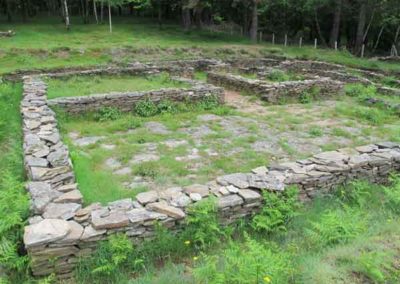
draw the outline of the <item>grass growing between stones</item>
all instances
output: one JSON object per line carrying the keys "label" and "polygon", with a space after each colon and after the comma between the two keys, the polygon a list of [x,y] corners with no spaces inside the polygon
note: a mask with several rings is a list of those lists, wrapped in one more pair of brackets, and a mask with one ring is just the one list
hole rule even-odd
{"label": "grass growing between stones", "polygon": [[[78,181],[86,203],[99,201],[103,203],[126,197],[133,197],[139,192],[152,189],[161,190],[175,186],[183,186],[195,183],[205,183],[220,175],[238,172],[247,172],[256,167],[273,163],[305,158],[317,153],[345,147],[353,147],[379,141],[399,141],[400,124],[396,115],[379,108],[366,106],[355,97],[343,96],[340,101],[311,101],[306,104],[293,104],[274,106],[264,106],[266,113],[254,114],[241,112],[240,107],[236,110],[224,106],[205,109],[200,105],[170,104],[164,113],[159,112],[157,106],[153,106],[155,115],[148,117],[141,117],[134,113],[116,115],[111,121],[108,116],[104,120],[97,114],[90,114],[80,117],[66,117],[60,113],[59,120],[65,140],[72,150],[72,158],[76,169]],[[93,138],[97,141],[88,145],[79,145],[79,141]]]}
{"label": "grass growing between stones", "polygon": [[[135,246],[129,245],[129,250],[118,250],[125,242],[124,236],[116,236],[110,241],[104,243],[95,258],[81,261],[77,270],[77,279],[87,283],[99,280],[112,282],[118,279],[118,283],[169,283],[168,279],[176,279],[178,283],[305,283],[309,284],[330,283],[398,283],[400,279],[400,271],[398,267],[400,243],[400,213],[399,209],[400,177],[394,177],[390,186],[372,185],[363,181],[357,181],[335,190],[330,195],[318,196],[312,203],[299,205],[296,201],[296,191],[292,190],[284,196],[279,196],[275,193],[265,193],[265,200],[269,206],[250,220],[223,227],[216,225],[215,212],[208,206],[201,206],[193,211],[187,229],[175,236],[162,229],[159,230],[154,240]],[[106,266],[114,258],[120,257],[122,253],[125,259],[117,265]],[[199,242],[199,236],[208,237],[205,243]],[[107,271],[101,270],[105,267],[112,268]]]}
{"label": "grass growing between stones", "polygon": [[92,76],[88,77],[82,76],[76,76],[66,79],[47,79],[48,87],[48,93],[47,95],[49,99],[60,97],[83,96],[95,94],[102,94],[112,92],[128,92],[158,90],[162,88],[187,88],[191,86],[188,84],[172,80],[168,74],[164,73],[159,75],[143,76],[124,75],[116,76]]}

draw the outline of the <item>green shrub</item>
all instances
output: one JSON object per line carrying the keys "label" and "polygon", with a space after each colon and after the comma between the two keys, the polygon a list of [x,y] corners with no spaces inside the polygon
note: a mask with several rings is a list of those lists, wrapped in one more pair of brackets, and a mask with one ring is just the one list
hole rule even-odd
{"label": "green shrub", "polygon": [[273,70],[265,77],[269,80],[276,82],[288,81],[290,80],[290,76],[286,73],[285,72],[280,70],[275,69]]}
{"label": "green shrub", "polygon": [[284,252],[279,251],[273,244],[264,244],[246,236],[244,244],[233,242],[229,243],[228,247],[222,251],[217,255],[201,255],[201,262],[193,269],[193,273],[196,283],[207,283],[211,284],[228,283],[234,284],[249,283],[289,283],[291,278],[294,274],[290,260],[290,255]]}
{"label": "green shrub", "polygon": [[175,113],[177,110],[176,105],[172,102],[168,100],[162,100],[157,106],[159,114],[160,113]]}
{"label": "green shrub", "polygon": [[267,191],[264,191],[263,196],[264,200],[264,204],[260,212],[256,215],[255,215],[250,224],[255,231],[264,233],[285,232],[288,224],[293,217],[295,217],[300,206],[298,199],[298,192],[297,188],[293,187],[288,187],[284,192],[271,193]]}
{"label": "green shrub", "polygon": [[134,108],[134,112],[138,115],[144,117],[150,117],[155,115],[158,114],[159,111],[156,104],[148,98],[147,98],[136,103],[136,104]]}
{"label": "green shrub", "polygon": [[362,211],[348,208],[343,209],[329,210],[323,214],[318,221],[311,221],[310,224],[311,227],[306,229],[306,234],[310,242],[310,246],[314,248],[323,248],[329,246],[346,243],[353,239],[366,230],[367,226],[367,221]]}
{"label": "green shrub", "polygon": [[105,121],[109,121],[116,120],[120,118],[122,114],[121,111],[116,108],[112,107],[103,107],[105,108],[101,108],[95,115],[95,119],[101,122]]}

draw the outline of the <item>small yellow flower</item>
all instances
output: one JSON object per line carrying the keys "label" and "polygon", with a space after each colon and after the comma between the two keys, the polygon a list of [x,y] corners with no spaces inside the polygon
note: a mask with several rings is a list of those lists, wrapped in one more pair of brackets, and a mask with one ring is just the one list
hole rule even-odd
{"label": "small yellow flower", "polygon": [[193,258],[194,261],[197,261],[198,259],[197,255],[196,257],[195,255]]}
{"label": "small yellow flower", "polygon": [[265,283],[270,283],[271,282],[271,278],[269,276],[265,276],[263,279]]}
{"label": "small yellow flower", "polygon": [[188,240],[183,243],[188,246],[189,245],[192,243]]}

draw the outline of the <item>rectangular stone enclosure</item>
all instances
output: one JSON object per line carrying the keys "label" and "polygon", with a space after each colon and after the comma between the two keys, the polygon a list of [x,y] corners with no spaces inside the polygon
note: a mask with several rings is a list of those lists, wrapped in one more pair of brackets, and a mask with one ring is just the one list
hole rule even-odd
{"label": "rectangular stone enclosure", "polygon": [[[84,98],[59,99],[47,101],[45,84],[39,75],[23,77],[24,91],[21,109],[23,120],[25,166],[28,177],[27,189],[31,197],[31,213],[30,224],[25,227],[24,243],[32,262],[32,271],[35,276],[42,276],[54,273],[61,278],[70,278],[79,257],[91,255],[100,241],[115,233],[126,233],[136,244],[155,235],[155,223],[160,223],[173,231],[177,231],[184,226],[189,206],[210,196],[216,197],[221,223],[228,224],[245,217],[250,217],[259,210],[263,203],[262,191],[283,191],[288,186],[295,185],[299,188],[301,200],[309,200],[321,192],[327,192],[340,185],[355,179],[363,179],[378,183],[387,183],[390,172],[400,171],[400,144],[386,142],[373,144],[351,149],[343,149],[321,153],[307,159],[268,167],[262,165],[248,173],[238,173],[222,176],[205,184],[195,184],[181,188],[168,188],[161,192],[151,191],[138,194],[136,199],[117,200],[104,205],[96,203],[82,208],[83,201],[75,177],[68,149],[61,140],[55,114],[49,106],[64,107],[70,114],[95,110],[105,106],[115,106],[125,110],[140,99],[146,97],[156,101],[166,98],[176,100],[181,100],[190,97],[196,99],[209,94],[216,94],[223,103],[223,89],[214,86],[189,80],[193,88],[186,90],[164,90],[146,93],[137,93],[98,95]],[[222,62],[208,61],[190,61],[172,65],[176,69],[207,70],[224,66]],[[339,90],[340,83],[323,79],[305,84],[327,84],[327,89]],[[212,73],[209,81],[219,81],[218,76]],[[257,90],[256,83],[247,81]],[[53,76],[68,76],[73,72]],[[152,65],[152,70],[157,69]],[[273,94],[271,101],[275,99]]]}

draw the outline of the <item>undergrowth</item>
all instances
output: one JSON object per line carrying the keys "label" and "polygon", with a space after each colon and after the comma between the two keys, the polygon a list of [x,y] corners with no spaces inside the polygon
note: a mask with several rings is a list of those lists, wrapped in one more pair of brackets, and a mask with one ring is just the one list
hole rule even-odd
{"label": "undergrowth", "polygon": [[[285,193],[265,193],[264,198],[266,204],[250,223],[240,222],[222,228],[218,223],[216,205],[213,199],[201,202],[190,208],[185,229],[176,236],[160,225],[153,240],[134,246],[122,235],[117,235],[101,245],[95,258],[83,259],[77,270],[78,279],[86,283],[168,283],[167,276],[171,279],[179,279],[180,283],[353,283],[397,283],[400,279],[396,262],[398,258],[392,250],[400,248],[400,223],[398,207],[400,196],[400,177],[392,176],[390,186],[373,185],[364,181],[357,181],[339,188],[330,195],[317,197],[313,203],[300,206],[297,200],[297,189],[291,188]],[[185,263],[185,269],[179,263]]]}
{"label": "undergrowth", "polygon": [[[0,219],[0,265],[3,271],[8,274],[9,280],[15,283],[21,283],[28,273],[28,258],[23,254],[22,234],[25,223],[28,216],[29,204],[27,195],[23,187],[22,144],[21,122],[19,111],[19,104],[21,97],[22,89],[20,84],[14,84],[4,83],[0,85],[0,150],[1,154],[0,165],[0,210],[1,214]],[[4,275],[0,275],[0,283],[3,279]]]}

